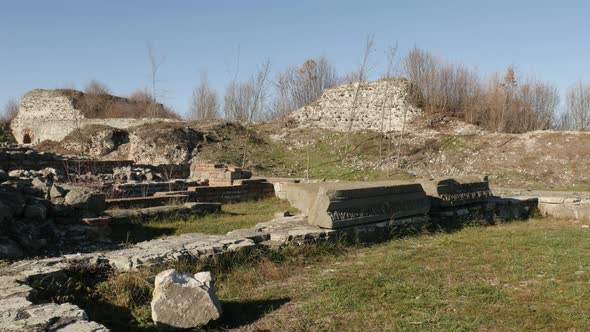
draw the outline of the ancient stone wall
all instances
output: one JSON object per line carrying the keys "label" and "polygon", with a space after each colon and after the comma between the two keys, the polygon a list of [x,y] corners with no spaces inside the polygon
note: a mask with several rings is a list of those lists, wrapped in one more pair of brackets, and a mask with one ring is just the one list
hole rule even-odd
{"label": "ancient stone wall", "polygon": [[[133,161],[122,160],[106,161],[71,158],[62,156],[47,152],[37,152],[29,148],[0,148],[0,169],[7,172],[15,170],[39,170],[47,168],[52,168],[56,170],[61,174],[68,175],[84,174],[88,172],[95,174],[108,174],[113,173],[113,169],[132,165]],[[181,174],[187,175],[186,171]]]}
{"label": "ancient stone wall", "polygon": [[397,79],[382,80],[371,82],[366,82],[360,85],[358,97],[355,103],[355,96],[358,83],[344,84],[325,91],[322,97],[317,101],[294,112],[290,117],[301,127],[313,127],[331,129],[339,131],[348,131],[369,130],[390,132],[391,131],[398,131],[402,129],[404,121],[408,122],[422,111],[409,102],[410,85],[404,78],[395,78]]}
{"label": "ancient stone wall", "polygon": [[11,124],[11,128],[18,143],[25,144],[31,143],[35,144],[45,140],[60,141],[70,133],[75,130],[88,125],[104,125],[121,129],[124,129],[149,123],[165,121],[167,122],[176,121],[169,119],[139,119],[123,118],[91,119],[87,118],[77,109],[74,106],[73,100],[58,90],[49,90],[37,89],[29,92],[21,98],[18,114]]}
{"label": "ancient stone wall", "polygon": [[243,170],[242,168],[238,167],[229,166],[221,164],[213,164],[193,163],[190,168],[190,178],[197,180],[208,180],[210,186],[233,185],[236,180],[245,179],[249,179],[253,174],[249,171]]}
{"label": "ancient stone wall", "polygon": [[191,202],[220,202],[224,203],[257,200],[275,196],[274,188],[273,184],[261,179],[256,180],[235,180],[234,185],[214,186],[207,186],[189,187],[187,191],[176,191],[155,193],[153,197],[160,197],[170,195],[186,195]]}

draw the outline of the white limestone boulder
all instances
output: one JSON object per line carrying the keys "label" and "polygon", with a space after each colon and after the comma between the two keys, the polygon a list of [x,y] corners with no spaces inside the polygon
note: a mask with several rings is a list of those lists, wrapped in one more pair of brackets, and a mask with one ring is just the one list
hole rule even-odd
{"label": "white limestone boulder", "polygon": [[180,272],[172,269],[161,272],[155,277],[155,287],[151,304],[152,318],[155,323],[159,331],[173,331],[206,325],[211,321],[219,319],[222,313],[221,306],[215,293],[212,276],[210,272],[201,272],[194,275]]}

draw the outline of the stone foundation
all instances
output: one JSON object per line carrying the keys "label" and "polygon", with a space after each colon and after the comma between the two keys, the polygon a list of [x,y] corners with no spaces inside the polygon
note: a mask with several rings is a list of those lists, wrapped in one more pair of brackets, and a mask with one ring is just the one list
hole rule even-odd
{"label": "stone foundation", "polygon": [[236,180],[246,179],[250,179],[253,174],[238,167],[228,166],[221,164],[213,164],[193,163],[190,167],[190,178],[194,180],[201,181],[207,180],[211,186],[216,186],[233,185]]}
{"label": "stone foundation", "polygon": [[180,195],[188,196],[187,201],[192,202],[219,202],[224,203],[257,200],[275,196],[274,190],[274,186],[264,180],[243,180],[231,186],[211,186],[189,187],[187,191],[159,192],[154,194],[154,197],[160,197]]}
{"label": "stone foundation", "polygon": [[0,169],[8,172],[14,170],[41,170],[47,168],[52,168],[57,170],[60,174],[68,176],[68,174],[75,175],[90,173],[95,174],[111,174],[115,168],[131,166],[134,162],[129,160],[107,161],[93,160],[60,156],[52,153],[42,152],[37,152],[29,148],[18,147],[12,148],[4,148],[0,149]]}

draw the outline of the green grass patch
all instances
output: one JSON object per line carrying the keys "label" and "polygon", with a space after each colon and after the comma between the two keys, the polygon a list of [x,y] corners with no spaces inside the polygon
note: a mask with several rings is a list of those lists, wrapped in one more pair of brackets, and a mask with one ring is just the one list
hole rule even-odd
{"label": "green grass patch", "polygon": [[[317,129],[279,130],[260,126],[250,129],[248,136],[243,127],[226,125],[215,127],[211,135],[217,138],[204,145],[201,154],[202,159],[230,164],[241,165],[243,161],[244,141],[249,137],[246,156],[247,168],[253,169],[258,175],[282,177],[297,177],[301,178],[306,176],[309,154],[309,178],[321,179],[360,180],[406,179],[411,177],[402,171],[388,175],[379,166],[380,158],[394,154],[388,146],[396,146],[394,142],[390,145],[387,137],[376,132],[354,132],[350,134],[348,153],[346,153],[346,133],[328,131]],[[285,135],[276,135],[276,131]]]}
{"label": "green grass patch", "polygon": [[[193,264],[187,262],[133,272],[109,275],[93,282],[74,281],[72,285],[86,285],[73,288],[84,290],[77,298],[87,308],[91,318],[105,323],[115,331],[152,331],[154,327],[150,319],[149,303],[155,274],[170,267],[193,273],[202,270],[214,271],[216,288],[225,312],[221,321],[206,327],[201,330],[218,330],[229,329],[282,331],[305,330],[345,331],[354,330],[443,331],[584,330],[590,325],[590,307],[587,300],[590,295],[590,231],[578,222],[548,219],[537,219],[489,227],[470,227],[454,233],[426,234],[402,238],[370,246],[345,247],[341,244],[326,244],[315,246],[288,247],[278,251],[255,251],[247,255],[236,254],[210,262]],[[61,292],[69,287],[57,287]]]}
{"label": "green grass patch", "polygon": [[110,239],[116,243],[134,243],[161,237],[177,235],[188,233],[223,234],[233,230],[252,227],[258,223],[269,221],[273,218],[275,213],[283,211],[296,212],[296,210],[290,206],[288,202],[277,198],[271,198],[263,200],[223,204],[221,214],[214,214],[177,217],[165,219],[157,219],[146,222],[138,222],[126,224],[112,224],[113,233],[110,235]]}

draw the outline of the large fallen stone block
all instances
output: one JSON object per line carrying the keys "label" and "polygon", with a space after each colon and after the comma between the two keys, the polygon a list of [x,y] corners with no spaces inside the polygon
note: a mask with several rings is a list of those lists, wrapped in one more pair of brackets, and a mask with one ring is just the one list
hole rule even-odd
{"label": "large fallen stone block", "polygon": [[155,277],[155,287],[153,297],[151,304],[152,318],[156,324],[158,331],[173,331],[201,326],[219,318],[222,312],[221,306],[216,296],[214,289],[212,276],[210,272],[201,272],[194,275],[186,273],[178,272],[174,269],[170,269],[162,272]]}
{"label": "large fallen stone block", "polygon": [[88,210],[95,213],[99,213],[105,210],[105,194],[95,191],[88,190],[84,188],[76,188],[69,191],[65,197],[65,204],[72,206],[77,209],[84,210]]}
{"label": "large fallen stone block", "polygon": [[452,178],[442,178],[420,181],[427,195],[430,197],[433,208],[459,206],[477,203],[483,203],[493,196],[486,176],[462,176]]}
{"label": "large fallen stone block", "polygon": [[[309,223],[325,228],[335,229],[383,221],[387,221],[417,216],[426,216],[430,209],[430,202],[420,184],[391,181],[385,182],[324,183],[318,186],[315,201],[309,211]],[[307,211],[309,207],[301,207],[302,211]],[[299,201],[298,205],[303,203]]]}

